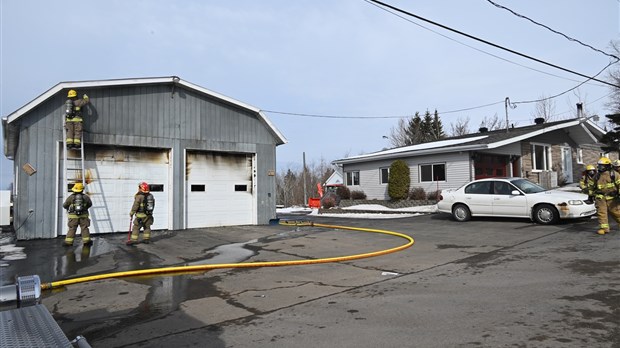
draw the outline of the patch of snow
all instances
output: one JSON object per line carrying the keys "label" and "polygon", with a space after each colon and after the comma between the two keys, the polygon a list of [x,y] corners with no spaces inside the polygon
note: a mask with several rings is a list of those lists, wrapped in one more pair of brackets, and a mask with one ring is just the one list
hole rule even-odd
{"label": "patch of snow", "polygon": [[[437,205],[419,206],[393,209],[377,204],[363,204],[342,208],[342,210],[354,210],[359,212],[353,213],[319,213],[318,208],[293,207],[276,209],[276,213],[304,213],[317,216],[326,217],[350,218],[367,219],[393,219],[417,216],[424,214],[434,213],[438,212]],[[358,211],[372,211],[372,213],[364,213]],[[393,213],[380,213],[381,211],[391,212]]]}

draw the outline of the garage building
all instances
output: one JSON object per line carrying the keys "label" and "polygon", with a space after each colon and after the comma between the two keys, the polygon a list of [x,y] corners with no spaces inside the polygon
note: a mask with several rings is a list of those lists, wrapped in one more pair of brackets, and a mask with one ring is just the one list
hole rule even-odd
{"label": "garage building", "polygon": [[[54,238],[66,234],[66,212],[61,206],[74,181],[84,181],[94,206],[90,209],[92,233],[126,232],[129,227],[129,211],[139,182],[147,181],[156,200],[153,229],[180,229],[218,226],[267,224],[275,215],[275,187],[276,147],[286,143],[286,139],[259,109],[172,76],[168,77],[71,82],[59,83],[24,106],[2,119],[5,156],[14,161],[14,183],[13,188],[14,216],[13,223],[18,239]],[[91,98],[84,111],[84,151],[83,170],[71,171],[64,170],[72,152],[65,154],[63,138],[64,103],[71,88]]]}

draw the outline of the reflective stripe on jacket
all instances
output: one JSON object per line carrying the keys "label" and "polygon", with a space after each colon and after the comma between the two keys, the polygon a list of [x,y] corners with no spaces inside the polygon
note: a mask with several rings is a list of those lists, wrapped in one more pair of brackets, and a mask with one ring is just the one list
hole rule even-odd
{"label": "reflective stripe on jacket", "polygon": [[600,172],[598,179],[594,185],[591,185],[597,199],[601,199],[610,200],[618,197],[618,190],[620,186],[620,174],[614,171],[606,171],[601,173]]}

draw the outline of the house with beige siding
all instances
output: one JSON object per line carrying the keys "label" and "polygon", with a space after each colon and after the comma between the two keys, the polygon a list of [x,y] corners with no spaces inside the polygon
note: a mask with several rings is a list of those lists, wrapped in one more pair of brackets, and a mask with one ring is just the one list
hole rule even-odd
{"label": "house with beige siding", "polygon": [[586,164],[594,164],[603,155],[617,160],[618,153],[603,153],[601,139],[606,132],[588,118],[577,118],[546,123],[541,119],[537,119],[534,125],[489,131],[483,127],[476,133],[443,139],[438,141],[395,148],[372,153],[339,159],[331,162],[337,165],[343,174],[344,184],[351,190],[363,191],[369,199],[390,200],[387,191],[390,165],[396,160],[404,160],[410,168],[410,189],[421,188],[428,193],[450,188],[457,188],[471,180],[492,177],[522,177],[550,188],[578,182]]}

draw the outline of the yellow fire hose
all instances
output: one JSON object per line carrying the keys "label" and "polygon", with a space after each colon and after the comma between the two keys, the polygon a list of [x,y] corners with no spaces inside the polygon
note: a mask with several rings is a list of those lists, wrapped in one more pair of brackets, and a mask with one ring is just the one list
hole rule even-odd
{"label": "yellow fire hose", "polygon": [[289,221],[281,221],[280,225],[310,226],[367,232],[384,234],[396,236],[407,240],[407,243],[393,248],[377,251],[353,255],[316,259],[264,262],[233,263],[223,264],[211,264],[188,266],[180,266],[138,270],[110,273],[56,281],[57,282],[42,283],[41,290],[48,290],[73,284],[106,279],[136,276],[155,275],[184,272],[191,272],[211,270],[215,269],[234,268],[271,267],[289,266],[339,262],[372,257],[379,256],[399,251],[408,248],[414,244],[414,239],[407,235],[396,232],[384,230],[363,228],[344,226],[321,224],[309,222]]}

